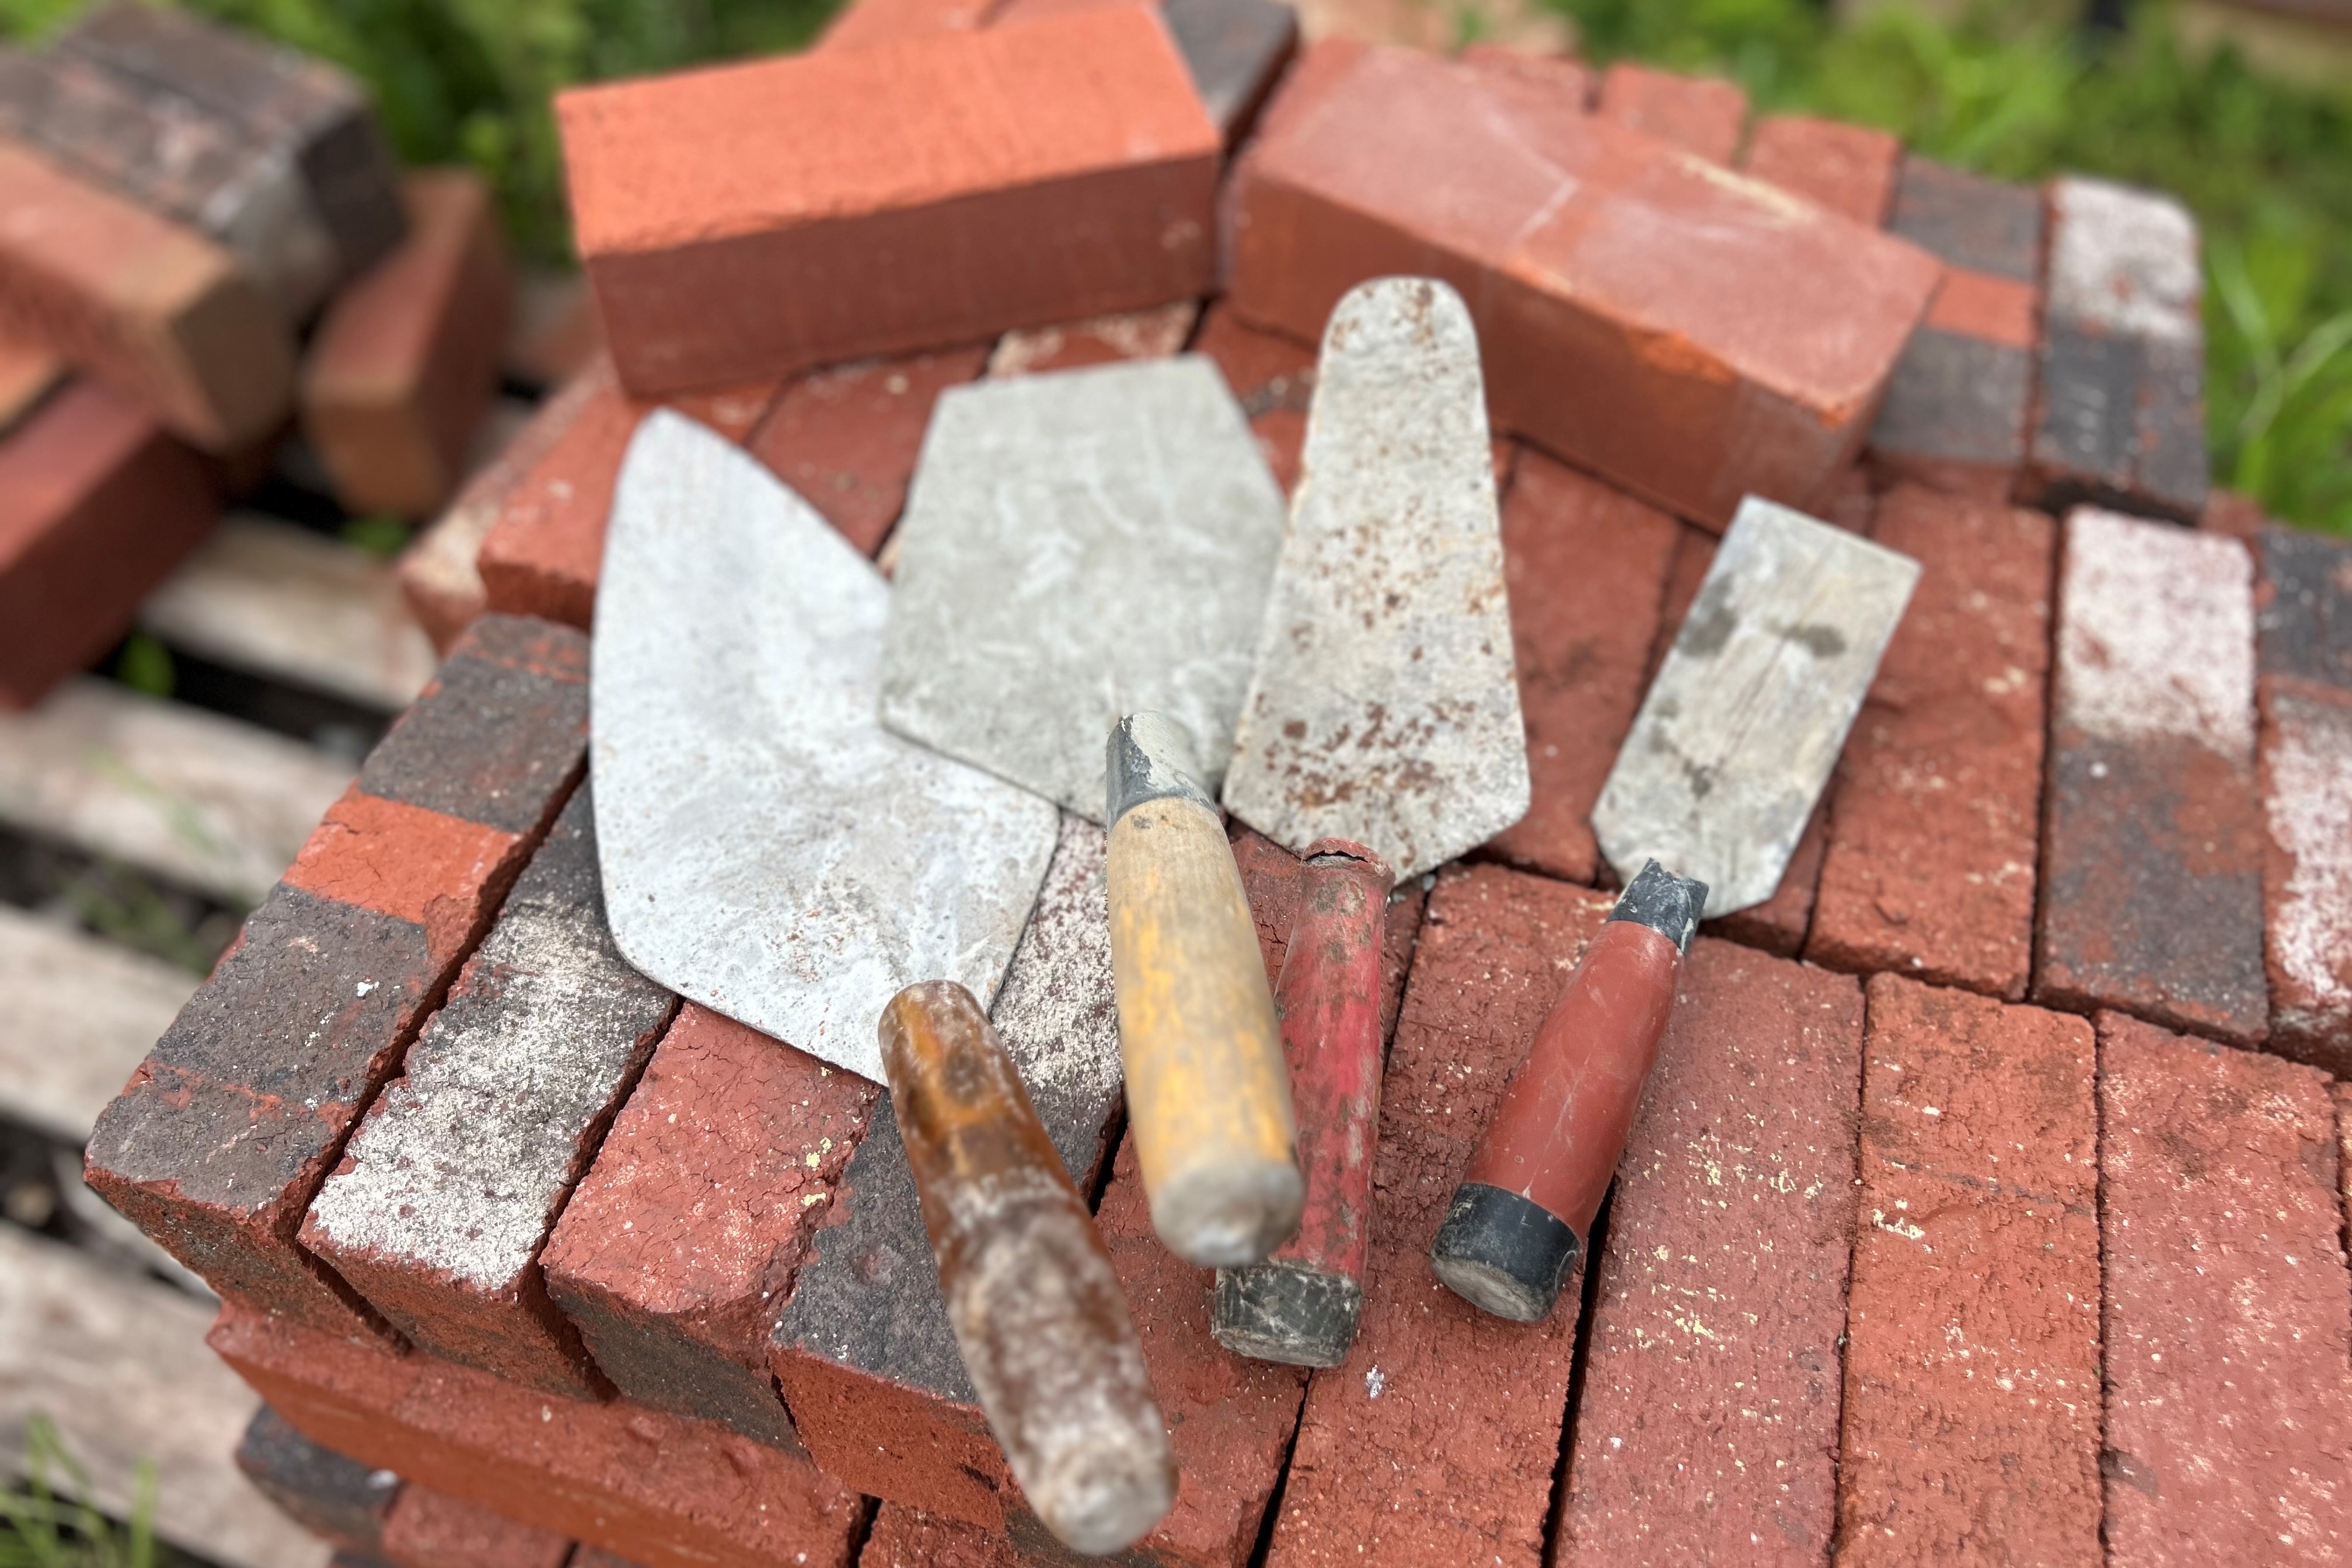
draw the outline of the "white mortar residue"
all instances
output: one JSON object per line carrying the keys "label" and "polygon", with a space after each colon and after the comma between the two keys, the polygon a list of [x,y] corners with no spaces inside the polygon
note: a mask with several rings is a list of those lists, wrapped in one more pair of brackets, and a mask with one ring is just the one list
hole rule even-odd
{"label": "white mortar residue", "polygon": [[1107,835],[1101,828],[1075,813],[1064,812],[1056,850],[992,1010],[992,1020],[1033,1095],[1044,1088],[1076,1095],[1110,1092],[1119,1082],[1121,1070],[1109,944],[1106,874]]}
{"label": "white mortar residue", "polygon": [[2273,698],[2275,725],[2266,758],[2269,773],[2268,815],[2271,836],[2295,861],[2278,906],[2272,911],[2270,938],[2274,962],[2309,998],[2299,1010],[2318,1012],[2339,1025],[2352,1019],[2352,710],[2286,696]]}
{"label": "white mortar residue", "polygon": [[2200,277],[2196,225],[2179,203],[2156,193],[2081,176],[2055,180],[2051,188],[2053,223],[2048,288],[2051,314],[2116,334],[2186,343],[2202,341],[2200,318]]}
{"label": "white mortar residue", "polygon": [[2251,764],[2253,749],[2254,634],[2251,559],[2233,538],[2080,507],[2067,521],[2060,622],[2057,718],[2095,738],[2126,742],[2149,738],[2187,738],[2241,764]]}

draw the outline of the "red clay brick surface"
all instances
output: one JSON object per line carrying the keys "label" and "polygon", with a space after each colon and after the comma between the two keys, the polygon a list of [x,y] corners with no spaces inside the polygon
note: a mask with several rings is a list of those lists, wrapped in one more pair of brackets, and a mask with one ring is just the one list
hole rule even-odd
{"label": "red clay brick surface", "polygon": [[1842,1566],[2021,1563],[2092,1567],[2101,1562],[2099,1263],[2094,1039],[2087,1021],[1879,974],[1869,981],[1860,1155],[1861,1191],[1846,1352],[1837,1561]]}
{"label": "red clay brick surface", "polygon": [[613,491],[626,447],[646,408],[614,383],[599,385],[551,445],[508,496],[479,549],[478,570],[491,611],[537,615],[584,629],[590,625]]}
{"label": "red clay brick surface", "polygon": [[355,786],[333,804],[283,876],[287,885],[423,927],[432,956],[444,963],[461,957],[479,939],[527,854],[525,836],[365,793]]}
{"label": "red clay brick surface", "polygon": [[1225,303],[1218,302],[1208,310],[1195,340],[1195,349],[1214,360],[1244,410],[1267,465],[1286,494],[1297,480],[1318,355],[1313,348],[1244,323]]}
{"label": "red clay brick surface", "polygon": [[1599,851],[1588,819],[1641,700],[1664,581],[1676,549],[1679,528],[1667,515],[1531,450],[1521,454],[1503,513],[1503,539],[1532,792],[1527,816],[1489,842],[1490,852],[1528,869],[1589,884],[1595,878]]}
{"label": "red clay brick surface", "polygon": [[2106,1257],[2106,1561],[2116,1568],[2165,1568],[2206,1563],[2336,1564],[2352,1552],[2352,1290],[2345,1267],[2337,1134],[2327,1079],[2311,1068],[2179,1037],[2117,1014],[2100,1016],[2102,1226]]}
{"label": "red clay brick surface", "polygon": [[[579,246],[622,380],[639,393],[675,392],[772,377],[821,363],[977,340],[995,332],[1159,305],[1207,292],[1220,139],[1163,25],[1144,6],[1102,5],[975,32],[951,32],[569,91],[556,100]],[[800,288],[773,287],[780,273],[809,280]]]}
{"label": "red clay brick surface", "polygon": [[141,601],[208,533],[218,514],[219,503],[202,461],[122,396],[86,381],[62,388],[0,444],[0,708],[30,707],[58,682],[100,656],[129,629]]}
{"label": "red clay brick surface", "polygon": [[999,340],[990,354],[987,370],[992,379],[1068,370],[1124,361],[1167,358],[1182,350],[1200,316],[1196,302],[1183,301],[1166,307],[1013,331]]}
{"label": "red clay brick surface", "polygon": [[1900,141],[1887,132],[1803,115],[1774,115],[1759,119],[1753,129],[1740,165],[1744,172],[1870,227],[1880,227],[1887,214],[1902,155]]}
{"label": "red clay brick surface", "polygon": [[1921,561],[1922,576],[1839,763],[1828,848],[1806,954],[1814,961],[1853,971],[1889,970],[2021,1000],[2029,983],[2055,528],[2045,515],[1904,486],[1881,499],[1875,525],[1876,541]]}
{"label": "red clay brick surface", "polygon": [[554,1229],[541,1260],[551,1296],[582,1333],[592,1357],[625,1396],[656,1408],[722,1422],[761,1440],[802,1452],[767,1364],[766,1347],[813,1230],[870,1119],[878,1088],[690,1002],[672,1024]]}
{"label": "red clay brick surface", "polygon": [[1313,1375],[1273,1541],[1270,1563],[1535,1564],[1540,1559],[1570,1375],[1577,1309],[1567,1301],[1542,1325],[1517,1325],[1482,1314],[1441,1285],[1430,1270],[1426,1252],[1489,1114],[1581,951],[1611,907],[1606,897],[1494,866],[1444,873],[1430,901],[1383,1085],[1371,1254],[1360,1336],[1345,1364]]}
{"label": "red clay brick surface", "polygon": [[1841,1355],[1855,1211],[1856,1110],[1862,1070],[1864,998],[1854,980],[1705,938],[1695,945],[1678,980],[1675,1009],[1630,1136],[1610,1203],[1556,1563],[1600,1565],[1822,1562],[1835,1529]]}
{"label": "red clay brick surface", "polygon": [[414,1484],[404,1487],[385,1525],[380,1554],[396,1568],[564,1568],[572,1554],[572,1542],[562,1536],[518,1523],[477,1504]]}
{"label": "red clay brick surface", "polygon": [[1658,70],[1628,60],[1612,64],[1601,78],[1596,110],[1601,117],[1671,144],[1708,162],[1728,167],[1740,146],[1748,106],[1745,93],[1733,83],[1717,78],[1694,77]]}

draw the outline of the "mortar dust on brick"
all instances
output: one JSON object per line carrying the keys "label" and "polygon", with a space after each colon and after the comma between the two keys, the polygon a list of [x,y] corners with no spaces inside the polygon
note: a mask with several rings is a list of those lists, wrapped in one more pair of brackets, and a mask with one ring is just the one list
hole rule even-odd
{"label": "mortar dust on brick", "polygon": [[583,1397],[602,1391],[570,1327],[548,1301],[536,1257],[560,1209],[677,1004],[623,961],[604,922],[588,786],[575,792],[446,1002],[407,1054],[404,1075],[386,1087],[312,1205],[300,1239],[410,1339],[431,1352],[551,1392]]}
{"label": "mortar dust on brick", "polygon": [[1838,1568],[2021,1563],[2093,1568],[2101,1563],[2099,1252],[2094,1037],[2086,1020],[1880,974],[1868,982],[1860,1162],[1861,1193],[1850,1299],[1839,1486]]}
{"label": "mortar dust on brick", "polygon": [[1604,1565],[1735,1561],[1806,1565],[1822,1563],[1835,1530],[1843,1337],[1855,1216],[1855,1145],[1864,1027],[1863,994],[1854,980],[1704,938],[1679,976],[1675,1010],[1619,1166],[1593,1301],[1557,1563]]}
{"label": "mortar dust on brick", "polygon": [[500,1512],[515,1521],[597,1546],[646,1568],[846,1568],[867,1512],[864,1500],[807,1463],[715,1424],[685,1419],[621,1400],[590,1405],[541,1395],[478,1371],[419,1354],[392,1355],[300,1327],[287,1320],[230,1306],[207,1337],[210,1346],[306,1437],[370,1464],[398,1465],[407,1480]]}
{"label": "mortar dust on brick", "polygon": [[2263,705],[2262,780],[2269,838],[2264,883],[2266,914],[2265,955],[2272,1004],[2270,1049],[2341,1075],[2352,1075],[2352,692],[2335,701],[2283,688],[2269,691]]}
{"label": "mortar dust on brick", "polygon": [[1275,1565],[1378,1563],[1536,1564],[1540,1559],[1570,1376],[1576,1309],[1564,1305],[1542,1324],[1518,1325],[1483,1314],[1438,1283],[1426,1257],[1449,1200],[1505,1086],[1612,901],[1600,894],[1489,865],[1442,872],[1430,901],[1384,1081],[1363,1322],[1345,1364],[1313,1375],[1267,1562]]}
{"label": "mortar dust on brick", "polygon": [[2041,905],[2037,920],[2035,998],[2077,1010],[2113,1006],[2169,1026],[2250,1044],[2268,1029],[2267,989],[2261,948],[2263,836],[2255,781],[2254,636],[2251,564],[2244,548],[2230,538],[2080,507],[2065,522],[2043,827]]}
{"label": "mortar dust on brick", "polygon": [[2044,515],[1903,486],[1881,499],[1874,538],[1922,562],[1922,579],[1840,760],[1824,863],[1806,953],[1812,961],[1863,973],[1885,970],[2021,1000],[2031,967],[2055,528]]}
{"label": "mortar dust on brick", "polygon": [[986,373],[993,379],[1076,369],[1124,361],[1164,359],[1182,351],[1201,314],[1197,301],[1186,300],[1148,310],[1095,318],[1073,323],[1015,330],[999,340],[990,353]]}
{"label": "mortar dust on brick", "polygon": [[2338,1563],[2352,1548],[2352,1287],[2344,1260],[2338,1134],[2328,1080],[2315,1069],[2178,1036],[2116,1013],[2099,1016],[2101,1220],[2106,1260],[2105,1320],[2107,1357],[2105,1538],[2113,1568],[2162,1568],[2219,1563]]}
{"label": "mortar dust on brick", "polygon": [[559,1220],[541,1260],[551,1297],[581,1333],[590,1355],[625,1396],[656,1408],[719,1422],[794,1453],[803,1452],[767,1365],[766,1343],[814,1233],[871,1117],[877,1087],[690,1002],[681,1009]]}

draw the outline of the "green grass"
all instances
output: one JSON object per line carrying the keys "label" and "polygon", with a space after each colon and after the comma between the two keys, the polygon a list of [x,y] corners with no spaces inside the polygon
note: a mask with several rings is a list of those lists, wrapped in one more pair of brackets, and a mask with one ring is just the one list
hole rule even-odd
{"label": "green grass", "polygon": [[[1817,0],[1551,0],[1577,24],[1585,55],[1601,64],[1622,56],[1734,77],[1763,110],[1801,109],[1887,127],[1932,157],[2026,181],[2070,168],[2176,191],[2204,225],[2208,263],[2209,429],[2217,481],[2256,494],[2278,516],[2352,533],[2352,87],[2331,92],[2262,78],[2229,50],[2196,57],[2180,47],[2163,5],[2142,3],[2127,33],[2092,41],[2073,25],[2078,0],[1985,0],[1961,21],[1946,25],[1897,3],[1842,24]],[[552,260],[569,245],[549,97],[562,85],[800,46],[814,34],[838,0],[184,0],[342,62],[373,84],[395,144],[411,162],[468,161],[495,179],[515,235],[527,253]],[[35,37],[79,8],[82,0],[0,0],[0,34]]]}
{"label": "green grass", "polygon": [[123,1527],[79,1500],[92,1494],[89,1475],[65,1447],[50,1420],[37,1414],[27,1425],[22,1490],[0,1490],[0,1568],[166,1568],[175,1556],[157,1543],[152,1530],[157,1479],[152,1463],[141,1462],[131,1518]]}

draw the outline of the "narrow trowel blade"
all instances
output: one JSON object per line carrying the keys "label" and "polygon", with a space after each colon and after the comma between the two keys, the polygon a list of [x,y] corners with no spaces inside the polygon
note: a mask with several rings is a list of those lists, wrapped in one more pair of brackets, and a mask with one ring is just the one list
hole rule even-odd
{"label": "narrow trowel blade", "polygon": [[1403,879],[1472,849],[1526,815],[1530,791],[1478,347],[1465,306],[1448,286],[1433,279],[1397,277],[1363,284],[1340,301],[1326,329],[1294,503],[1223,790],[1224,804],[1242,820],[1297,852],[1322,836],[1354,840],[1379,852]]}
{"label": "narrow trowel blade", "polygon": [[1920,574],[1916,561],[1782,506],[1750,496],[1743,502],[1622,748],[1592,815],[1598,842],[1621,878],[1630,879],[1648,859],[1707,884],[1706,915],[1728,915],[1771,898],[1823,789]]}
{"label": "narrow trowel blade", "polygon": [[1114,723],[1133,710],[1164,711],[1185,725],[1203,762],[1221,772],[1244,690],[1284,519],[1281,496],[1222,376],[1205,358],[1187,356],[977,383],[942,395],[926,438],[902,525],[884,661],[880,716],[895,731],[1032,789],[1098,822],[1105,812],[1105,742]]}
{"label": "narrow trowel blade", "polygon": [[592,763],[607,915],[621,951],[636,968],[678,993],[868,1079],[882,1080],[875,1028],[883,1007],[900,987],[919,979],[956,979],[987,1004],[1002,979],[1055,845],[1058,815],[1046,800],[883,731],[875,715],[888,587],[814,510],[755,461],[696,423],[665,411],[648,415],[633,439],[617,484],[600,586],[592,661]]}

